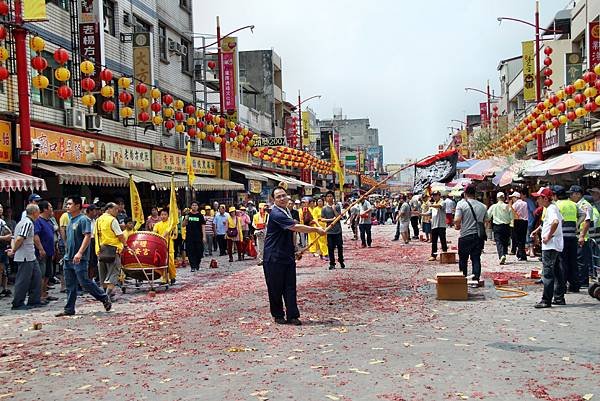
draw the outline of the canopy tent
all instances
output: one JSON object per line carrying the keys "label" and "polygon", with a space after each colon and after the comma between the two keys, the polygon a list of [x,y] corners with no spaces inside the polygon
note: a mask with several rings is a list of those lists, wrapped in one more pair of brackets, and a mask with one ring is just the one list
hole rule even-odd
{"label": "canopy tent", "polygon": [[594,170],[600,170],[600,152],[588,151],[579,151],[576,152],[564,154],[540,163],[534,166],[527,168],[523,173],[524,176],[535,177],[543,177]]}
{"label": "canopy tent", "polygon": [[483,159],[474,164],[470,167],[463,171],[462,175],[467,178],[470,178],[478,180],[483,180],[488,176],[492,176],[494,173],[502,168],[502,161],[498,159]]}
{"label": "canopy tent", "polygon": [[524,171],[529,168],[539,165],[542,161],[531,159],[527,160],[518,160],[510,166],[501,170],[497,172],[492,180],[493,184],[499,187],[503,187],[509,185],[514,181],[518,180],[522,176]]}
{"label": "canopy tent", "polygon": [[33,190],[42,191],[46,191],[47,189],[45,181],[43,179],[35,177],[19,172],[6,169],[0,168],[0,191],[9,191],[13,190],[26,191]]}

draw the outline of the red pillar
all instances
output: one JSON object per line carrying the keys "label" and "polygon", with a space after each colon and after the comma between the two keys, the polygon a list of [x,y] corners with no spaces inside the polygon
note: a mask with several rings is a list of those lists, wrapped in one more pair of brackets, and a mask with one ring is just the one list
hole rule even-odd
{"label": "red pillar", "polygon": [[[535,38],[536,74],[536,101],[538,104],[541,100],[540,64],[540,45],[539,22],[539,1],[536,0],[535,19]],[[537,146],[537,160],[544,160],[543,156],[542,141],[544,135],[545,137],[545,133],[543,133],[536,138]]]}
{"label": "red pillar", "polygon": [[15,41],[18,96],[19,110],[20,138],[21,147],[20,152],[20,156],[21,172],[30,175],[32,174],[32,153],[30,114],[29,91],[28,66],[26,42],[27,32],[23,27],[22,8],[21,0],[15,1],[15,27],[13,31]]}
{"label": "red pillar", "polygon": [[[220,18],[217,15],[217,35],[218,57],[218,64],[219,86],[220,108],[221,115],[224,116],[226,115],[226,110],[224,110],[223,78],[221,43]],[[227,158],[226,151],[226,140],[224,139],[220,145],[220,153],[221,161],[225,162]],[[221,170],[222,176],[224,167],[222,163]]]}

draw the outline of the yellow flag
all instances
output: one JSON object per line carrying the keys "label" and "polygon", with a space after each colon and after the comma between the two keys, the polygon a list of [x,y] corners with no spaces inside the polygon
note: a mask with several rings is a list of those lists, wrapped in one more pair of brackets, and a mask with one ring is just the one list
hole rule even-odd
{"label": "yellow flag", "polygon": [[195,175],[192,162],[191,153],[191,146],[190,141],[188,141],[187,146],[186,163],[186,167],[188,179],[188,183],[190,188],[193,188],[193,184],[195,180]]}
{"label": "yellow flag", "polygon": [[130,181],[129,179],[130,189],[130,197],[132,214],[132,218],[135,222],[135,229],[137,231],[144,222],[144,215],[141,200],[136,186],[133,179],[133,175],[130,175]]}
{"label": "yellow flag", "polygon": [[339,178],[340,191],[343,192],[343,188],[345,181],[344,173],[343,169],[340,165],[339,159],[336,152],[331,135],[329,139],[331,159],[332,166],[332,170],[338,174]]}
{"label": "yellow flag", "polygon": [[170,194],[169,213],[169,230],[172,234],[177,232],[177,227],[179,220],[178,208],[177,206],[176,191],[174,183],[174,177],[172,174],[171,181],[171,190]]}

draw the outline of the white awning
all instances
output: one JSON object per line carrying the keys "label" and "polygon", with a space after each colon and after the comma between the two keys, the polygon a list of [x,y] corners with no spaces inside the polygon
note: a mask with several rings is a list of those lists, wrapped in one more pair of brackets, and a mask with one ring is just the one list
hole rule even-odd
{"label": "white awning", "polygon": [[97,169],[91,167],[77,166],[67,164],[61,165],[50,165],[42,163],[38,163],[36,167],[54,173],[59,179],[59,184],[91,185],[106,186],[128,186],[128,178],[113,174]]}
{"label": "white awning", "polygon": [[[205,191],[241,191],[245,190],[245,186],[243,184],[235,182],[214,177],[200,176],[196,176],[196,178],[193,185],[196,190]],[[187,175],[175,175],[176,182],[178,179],[183,180],[184,184],[183,186],[187,186]]]}
{"label": "white awning", "polygon": [[0,169],[0,191],[20,190],[18,191],[29,190],[46,191],[47,189],[45,181],[41,178],[34,177],[23,173],[6,169]]}
{"label": "white awning", "polygon": [[286,180],[296,184],[294,185],[302,186],[307,188],[311,188],[315,187],[313,185],[297,179],[295,177],[285,176],[278,173],[275,173],[275,175],[285,178],[285,180]]}
{"label": "white awning", "polygon": [[258,172],[243,168],[231,168],[231,170],[241,174],[245,176],[248,179],[256,180],[261,181],[267,182],[267,178],[263,175],[262,175]]}

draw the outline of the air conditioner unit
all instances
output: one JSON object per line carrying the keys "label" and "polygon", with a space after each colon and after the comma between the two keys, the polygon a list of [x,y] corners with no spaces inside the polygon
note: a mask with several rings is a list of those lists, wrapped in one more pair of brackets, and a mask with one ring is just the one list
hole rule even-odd
{"label": "air conditioner unit", "polygon": [[180,44],[176,42],[171,39],[168,39],[168,50],[171,52],[177,52],[177,46],[180,46]]}
{"label": "air conditioner unit", "polygon": [[124,12],[123,15],[123,25],[129,27],[133,26],[132,25],[131,16],[132,15],[127,12]]}
{"label": "air conditioner unit", "polygon": [[101,115],[95,114],[89,114],[85,116],[86,120],[86,129],[89,131],[102,131],[102,119]]}
{"label": "air conditioner unit", "polygon": [[65,125],[69,127],[77,128],[82,130],[86,129],[86,124],[84,111],[82,109],[74,108],[67,108],[65,111]]}
{"label": "air conditioner unit", "polygon": [[179,54],[186,56],[188,54],[188,50],[187,46],[183,45],[180,46]]}

